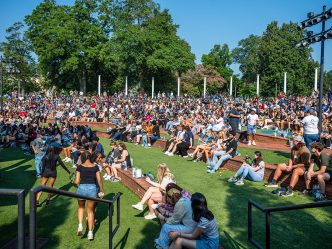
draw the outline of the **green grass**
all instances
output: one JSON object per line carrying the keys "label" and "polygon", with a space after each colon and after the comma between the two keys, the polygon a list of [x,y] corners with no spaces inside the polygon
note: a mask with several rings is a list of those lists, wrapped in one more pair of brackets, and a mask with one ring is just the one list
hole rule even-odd
{"label": "green grass", "polygon": [[[142,168],[144,172],[150,171],[155,174],[158,163],[165,162],[176,176],[177,183],[191,192],[202,192],[207,198],[209,207],[215,215],[220,229],[221,239],[224,244],[225,248],[232,248],[231,243],[226,239],[225,232],[245,248],[253,248],[247,241],[247,199],[253,199],[265,207],[304,203],[312,202],[310,198],[300,196],[296,192],[294,197],[282,198],[270,194],[271,189],[266,189],[262,183],[255,183],[247,181],[244,186],[237,186],[230,184],[225,181],[234,173],[226,170],[220,177],[219,174],[207,175],[205,163],[194,163],[188,160],[176,156],[172,157],[164,156],[158,148],[145,149],[133,144],[127,144],[130,153],[134,160],[134,166]],[[38,208],[37,232],[38,236],[50,238],[46,248],[108,248],[108,223],[106,206],[98,205],[96,216],[101,222],[96,232],[94,242],[89,242],[85,237],[81,239],[75,235],[77,224],[76,215],[77,205],[76,201],[65,197],[57,196],[49,207]],[[272,214],[271,220],[272,248],[315,248],[319,242],[319,248],[332,248],[332,242],[329,238],[332,224],[332,208],[303,210]],[[137,202],[138,198],[122,184],[104,182],[106,198],[116,192],[122,192],[121,205],[121,227],[114,239],[114,245],[118,244],[118,248],[153,248],[153,240],[158,234],[160,227],[158,221],[147,221],[142,217],[145,214],[131,208],[132,204]],[[27,157],[18,149],[5,149],[0,154],[0,168],[2,175],[0,182],[0,188],[24,188],[28,191],[32,187],[40,184],[35,178],[33,157]],[[15,198],[0,197],[0,246],[16,235],[17,210]],[[253,215],[254,227],[254,237],[264,245],[264,215],[255,209]],[[67,176],[60,167],[55,187],[73,191],[77,190],[69,182]],[[285,153],[262,151],[266,162],[278,162],[288,160]],[[252,155],[253,149],[240,148],[240,153]],[[107,152],[109,148],[107,139],[101,139]],[[28,197],[26,198],[26,214],[28,214]],[[45,200],[45,195],[41,198]]]}

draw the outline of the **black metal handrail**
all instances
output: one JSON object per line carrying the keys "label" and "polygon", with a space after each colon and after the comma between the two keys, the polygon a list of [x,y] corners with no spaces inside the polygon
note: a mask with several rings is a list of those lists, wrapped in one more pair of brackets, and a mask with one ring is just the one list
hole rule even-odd
{"label": "black metal handrail", "polygon": [[[36,249],[36,199],[37,193],[41,191],[49,193],[81,199],[93,201],[101,203],[108,204],[109,208],[109,248],[112,249],[112,244],[113,238],[119,228],[120,224],[120,199],[121,193],[118,193],[113,196],[111,200],[95,198],[82,195],[58,189],[45,186],[39,186],[30,190],[30,206],[29,237],[29,245],[30,249]],[[113,221],[114,204],[115,200],[117,203],[117,222],[116,226],[113,231],[112,219]]]}
{"label": "black metal handrail", "polygon": [[312,208],[325,207],[332,206],[332,200],[320,202],[308,203],[304,204],[292,205],[278,207],[274,207],[264,208],[253,200],[249,200],[248,203],[248,241],[253,244],[256,248],[263,249],[263,246],[253,239],[252,234],[252,206],[256,207],[258,209],[264,213],[265,213],[265,227],[266,231],[265,235],[266,239],[265,247],[266,249],[270,249],[270,214],[273,212],[278,212],[295,210]]}
{"label": "black metal handrail", "polygon": [[25,206],[25,194],[24,196],[25,190],[23,189],[0,189],[0,196],[17,196],[18,206],[18,249],[24,249],[25,242],[24,227]]}

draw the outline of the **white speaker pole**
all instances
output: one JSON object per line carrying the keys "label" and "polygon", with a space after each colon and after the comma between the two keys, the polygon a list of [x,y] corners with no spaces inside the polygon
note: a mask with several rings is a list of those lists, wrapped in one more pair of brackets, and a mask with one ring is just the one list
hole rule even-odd
{"label": "white speaker pole", "polygon": [[101,75],[98,75],[98,95],[100,98],[101,92]]}
{"label": "white speaker pole", "polygon": [[129,95],[128,94],[128,78],[126,75],[125,80],[125,96]]}
{"label": "white speaker pole", "polygon": [[154,77],[152,77],[152,98],[154,98]]}
{"label": "white speaker pole", "polygon": [[178,77],[178,85],[177,92],[177,96],[180,97],[180,77]]}
{"label": "white speaker pole", "polygon": [[286,95],[287,91],[287,72],[284,72],[284,92]]}
{"label": "white speaker pole", "polygon": [[204,77],[204,82],[203,95],[204,99],[206,96],[206,83],[207,79],[208,78]]}
{"label": "white speaker pole", "polygon": [[259,86],[259,74],[257,74],[257,82],[256,95],[259,96],[259,89],[260,91]]}
{"label": "white speaker pole", "polygon": [[232,96],[233,80],[233,78],[231,75],[230,82],[230,96]]}

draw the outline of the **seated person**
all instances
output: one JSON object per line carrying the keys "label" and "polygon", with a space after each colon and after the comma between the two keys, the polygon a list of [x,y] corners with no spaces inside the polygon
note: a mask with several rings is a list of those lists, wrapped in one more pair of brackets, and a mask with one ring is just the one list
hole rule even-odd
{"label": "seated person", "polygon": [[107,156],[106,155],[105,161],[102,165],[104,171],[106,172],[103,177],[106,180],[111,180],[111,170],[110,168],[111,166],[114,162],[115,158],[121,158],[121,153],[116,143],[114,141],[110,143],[110,147],[111,149]]}
{"label": "seated person", "polygon": [[[234,183],[237,185],[243,185],[244,183],[244,179],[247,178],[254,181],[263,181],[264,174],[265,168],[265,163],[263,160],[262,155],[260,151],[255,151],[254,156],[254,160],[252,160],[248,157],[245,161],[241,166],[240,168],[233,177],[232,177],[227,181],[230,182]],[[240,179],[237,178],[240,177]]]}
{"label": "seated person", "polygon": [[[324,145],[318,142],[315,142],[311,143],[312,154],[310,162],[310,166],[306,174],[306,189],[308,193],[311,190],[310,185],[311,181],[315,178],[317,178],[320,188],[320,195],[314,200],[318,201],[322,201],[327,199],[325,191],[325,187],[326,183],[324,182],[328,182],[332,180],[332,169],[330,161],[330,156],[324,152],[323,153]],[[314,171],[314,165],[316,164],[318,168],[318,171]]]}
{"label": "seated person", "polygon": [[163,194],[165,191],[166,187],[169,183],[174,182],[174,176],[170,171],[166,164],[162,163],[158,165],[157,172],[157,182],[158,183],[151,181],[149,177],[146,178],[146,181],[152,185],[152,186],[148,188],[140,202],[134,205],[132,205],[132,207],[141,211],[143,211],[143,207],[146,202],[147,202],[149,209],[149,214],[144,217],[146,219],[152,219],[156,218],[156,217],[152,204],[159,203],[163,202]]}
{"label": "seated person", "polygon": [[218,249],[219,245],[219,235],[218,226],[214,216],[207,206],[207,202],[205,197],[200,193],[193,193],[191,200],[191,204],[193,215],[193,220],[198,223],[196,229],[191,233],[187,233],[179,231],[170,232],[169,236],[173,241],[169,248],[172,249],[190,248],[205,249]]}
{"label": "seated person", "polygon": [[165,153],[165,155],[168,155],[173,156],[175,151],[176,151],[176,146],[181,143],[184,137],[184,132],[185,134],[184,127],[179,125],[178,127],[178,131],[176,137],[169,146]]}
{"label": "seated person", "polygon": [[[159,236],[155,241],[155,248],[168,248],[171,243],[171,239],[169,237],[169,232],[176,231],[186,233],[190,233],[194,230],[197,225],[197,222],[193,221],[192,216],[191,200],[191,196],[184,195],[181,188],[174,184],[170,184],[175,186],[167,192],[167,197],[171,199],[171,202],[175,205],[173,211],[170,216],[163,215],[160,207],[157,208],[158,214],[158,218],[160,219],[162,226]],[[171,196],[169,196],[169,192],[171,192]]]}
{"label": "seated person", "polygon": [[129,153],[126,148],[126,146],[124,143],[120,143],[119,146],[119,150],[121,154],[121,158],[116,158],[115,157],[114,162],[111,166],[111,177],[113,177],[112,182],[117,182],[121,180],[117,173],[117,169],[124,169],[131,168],[131,162]]}
{"label": "seated person", "polygon": [[[194,143],[194,136],[189,126],[185,126],[185,131],[183,139],[179,144],[177,144],[176,148],[181,156],[185,158],[188,157],[188,150],[193,147]],[[175,152],[174,150],[173,154]]]}
{"label": "seated person", "polygon": [[151,144],[151,143],[159,139],[160,139],[160,130],[159,126],[154,119],[152,122],[153,127],[152,130],[152,134],[148,135],[148,144],[152,145]]}
{"label": "seated person", "polygon": [[[212,161],[210,163],[212,164],[207,168],[210,168],[206,171],[209,173],[215,173],[223,163],[236,155],[237,145],[237,141],[235,137],[236,133],[235,131],[231,131],[229,135],[229,138],[224,145],[220,147],[215,150],[214,149]],[[218,156],[220,156],[220,157],[218,161]]]}
{"label": "seated person", "polygon": [[306,147],[302,136],[294,136],[294,145],[291,151],[291,157],[289,160],[288,165],[284,163],[278,164],[277,168],[274,174],[272,181],[267,184],[266,187],[279,187],[277,182],[282,173],[285,172],[292,173],[290,184],[285,192],[280,194],[285,197],[293,196],[293,189],[297,183],[299,179],[299,177],[304,175],[305,171],[309,168],[310,161],[310,153],[307,147]]}

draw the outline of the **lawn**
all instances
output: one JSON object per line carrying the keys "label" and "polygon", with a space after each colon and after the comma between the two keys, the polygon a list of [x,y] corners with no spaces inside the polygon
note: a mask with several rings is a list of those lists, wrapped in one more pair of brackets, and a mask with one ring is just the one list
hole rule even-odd
{"label": "lawn", "polygon": [[[221,176],[219,174],[207,175],[205,163],[195,163],[177,156],[172,157],[164,156],[158,148],[145,149],[133,144],[127,144],[130,153],[134,160],[134,166],[141,168],[146,172],[150,171],[155,174],[158,163],[165,162],[176,176],[177,183],[191,192],[199,191],[207,197],[209,207],[215,215],[219,225],[221,240],[226,248],[232,248],[230,241],[226,237],[224,231],[245,248],[253,248],[247,241],[247,199],[253,199],[265,207],[304,203],[312,202],[310,198],[301,196],[296,193],[294,197],[282,198],[270,194],[271,189],[266,189],[262,183],[247,182],[242,186],[237,186],[227,183],[227,179],[234,173],[226,170]],[[108,248],[108,226],[107,211],[103,205],[98,206],[96,215],[101,224],[96,228],[95,241],[89,242],[85,237],[81,239],[75,235],[77,226],[76,215],[77,201],[59,196],[48,207],[44,206],[38,210],[37,231],[38,236],[49,238],[46,248],[87,248],[92,246],[96,248]],[[332,241],[329,237],[332,224],[332,208],[322,208],[273,214],[271,218],[272,248],[316,248],[319,242],[319,248],[332,248]],[[136,210],[132,209],[131,205],[137,202],[138,198],[124,186],[120,183],[104,182],[106,195],[117,192],[122,192],[121,205],[121,227],[114,239],[114,245],[118,248],[153,248],[153,239],[157,236],[160,227],[158,221],[145,221],[143,217],[144,213],[140,213]],[[35,178],[33,157],[27,157],[18,149],[5,149],[0,154],[0,168],[2,175],[0,182],[0,188],[24,188],[28,190],[32,187],[40,184]],[[0,246],[16,235],[16,221],[17,213],[14,199],[0,197]],[[253,219],[254,223],[254,237],[264,245],[264,231],[263,214],[255,210]],[[70,184],[67,176],[60,167],[55,187],[75,192],[75,187]],[[265,161],[275,163],[287,160],[287,153],[262,151]],[[240,148],[240,153],[252,155],[254,149]],[[107,139],[101,139],[107,152],[109,148]],[[28,214],[28,197],[26,212]]]}

